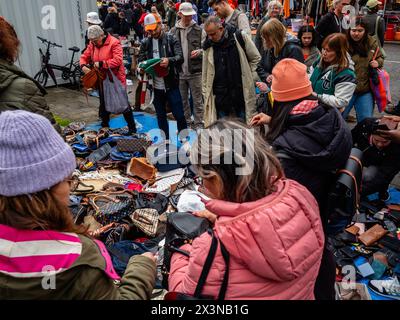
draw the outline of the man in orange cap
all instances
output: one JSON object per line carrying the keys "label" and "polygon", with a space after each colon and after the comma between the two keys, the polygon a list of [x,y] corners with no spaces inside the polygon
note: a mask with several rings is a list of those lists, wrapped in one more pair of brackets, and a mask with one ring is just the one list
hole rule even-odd
{"label": "man in orange cap", "polygon": [[169,68],[168,76],[163,77],[155,76],[153,79],[154,93],[154,105],[157,115],[158,125],[165,135],[165,139],[169,140],[169,128],[167,119],[166,104],[169,103],[174,117],[177,122],[179,132],[187,128],[187,123],[184,114],[182,100],[179,89],[179,71],[184,60],[181,45],[174,35],[165,33],[160,19],[157,15],[151,14],[147,14],[144,20],[145,31],[149,34],[147,38],[143,40],[140,50],[138,60],[139,63],[154,58],[161,58],[160,67]]}

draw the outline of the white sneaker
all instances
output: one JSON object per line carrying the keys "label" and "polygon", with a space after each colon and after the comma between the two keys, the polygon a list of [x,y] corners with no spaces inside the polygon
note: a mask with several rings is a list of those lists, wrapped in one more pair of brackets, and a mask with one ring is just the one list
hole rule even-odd
{"label": "white sneaker", "polygon": [[383,296],[394,299],[400,300],[400,285],[399,281],[397,277],[386,280],[372,280],[368,283],[368,287],[377,294]]}

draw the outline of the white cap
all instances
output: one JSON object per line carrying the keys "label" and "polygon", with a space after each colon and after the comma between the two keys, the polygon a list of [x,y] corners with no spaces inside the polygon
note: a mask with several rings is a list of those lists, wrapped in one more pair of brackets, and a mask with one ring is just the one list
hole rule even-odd
{"label": "white cap", "polygon": [[159,22],[160,24],[161,22],[161,21],[159,17],[155,14],[150,13],[145,16],[144,21],[145,31],[152,31],[156,29]]}
{"label": "white cap", "polygon": [[99,18],[99,17],[98,13],[94,12],[89,12],[87,15],[87,19],[86,21],[91,24],[98,25],[102,24],[102,22]]}
{"label": "white cap", "polygon": [[197,14],[195,10],[194,11],[193,6],[192,4],[187,2],[183,2],[182,4],[181,2],[179,9],[179,13],[180,13],[185,16],[192,16]]}

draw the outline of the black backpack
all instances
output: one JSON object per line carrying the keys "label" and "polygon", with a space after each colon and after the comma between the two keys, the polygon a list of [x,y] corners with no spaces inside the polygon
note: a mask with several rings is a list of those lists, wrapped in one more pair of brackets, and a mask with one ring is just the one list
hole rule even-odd
{"label": "black backpack", "polygon": [[356,148],[352,148],[348,161],[347,160],[345,167],[337,172],[337,178],[329,193],[328,200],[328,209],[329,211],[327,231],[328,235],[335,235],[343,231],[351,222],[358,209],[360,201],[360,191],[362,179],[362,173],[363,169],[362,162],[362,158],[363,152]]}

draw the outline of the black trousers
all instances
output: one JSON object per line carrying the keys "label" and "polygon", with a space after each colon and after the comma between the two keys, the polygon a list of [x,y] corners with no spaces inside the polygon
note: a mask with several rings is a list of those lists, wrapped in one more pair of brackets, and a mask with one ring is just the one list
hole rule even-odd
{"label": "black trousers", "polygon": [[[110,115],[110,113],[106,110],[105,105],[104,92],[101,84],[99,91],[100,99],[99,114],[100,119],[101,117],[101,126],[104,127],[109,127]],[[124,118],[128,125],[129,132],[132,133],[136,133],[137,131],[133,113],[131,108],[128,108],[123,114]]]}

